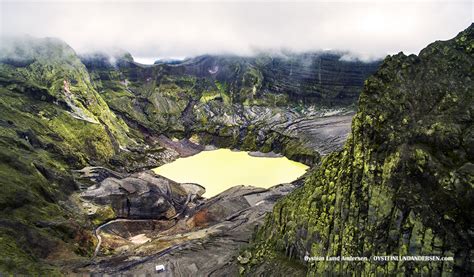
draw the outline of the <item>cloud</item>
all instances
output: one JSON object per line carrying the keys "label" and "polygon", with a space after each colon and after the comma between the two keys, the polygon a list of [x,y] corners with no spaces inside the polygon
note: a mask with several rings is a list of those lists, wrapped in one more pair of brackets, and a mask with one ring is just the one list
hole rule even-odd
{"label": "cloud", "polygon": [[328,49],[351,52],[347,59],[361,58],[366,60],[401,51],[408,53],[417,53],[430,42],[441,39],[449,39],[471,24],[473,12],[472,1],[379,1],[375,2],[359,1],[299,1],[295,2],[275,1],[225,1],[217,2],[199,1],[177,2],[148,1],[144,2],[120,1],[71,1],[51,2],[31,1],[0,2],[1,22],[0,29],[1,35],[16,35],[27,34],[39,37],[51,36],[61,38],[79,52],[118,47],[131,52],[133,56],[143,60],[148,60],[160,57],[165,58],[191,56],[202,54],[229,54],[250,55],[261,51],[285,49],[298,52]]}

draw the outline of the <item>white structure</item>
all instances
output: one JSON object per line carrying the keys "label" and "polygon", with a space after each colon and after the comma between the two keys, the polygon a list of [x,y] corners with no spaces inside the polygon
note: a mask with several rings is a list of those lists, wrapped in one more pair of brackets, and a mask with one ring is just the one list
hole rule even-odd
{"label": "white structure", "polygon": [[165,271],[165,267],[162,263],[161,265],[156,265],[155,268],[156,272],[161,272]]}

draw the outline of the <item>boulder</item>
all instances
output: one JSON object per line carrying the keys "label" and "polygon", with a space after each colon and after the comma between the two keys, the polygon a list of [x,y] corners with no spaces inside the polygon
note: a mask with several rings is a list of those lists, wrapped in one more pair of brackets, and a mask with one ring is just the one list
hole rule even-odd
{"label": "boulder", "polygon": [[144,171],[124,178],[110,177],[97,184],[90,187],[80,194],[83,200],[92,202],[99,205],[110,205],[118,218],[148,219],[169,219],[176,216],[185,209],[191,199],[198,199],[203,193],[201,186],[190,184],[183,185],[155,174],[151,171]]}

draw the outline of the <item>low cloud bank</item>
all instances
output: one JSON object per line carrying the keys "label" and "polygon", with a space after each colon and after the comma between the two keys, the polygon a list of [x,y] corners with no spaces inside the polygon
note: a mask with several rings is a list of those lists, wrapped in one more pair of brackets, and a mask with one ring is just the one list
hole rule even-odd
{"label": "low cloud bank", "polygon": [[32,2],[2,2],[0,4],[1,20],[0,30],[2,36],[27,34],[37,37],[59,37],[79,52],[91,52],[102,49],[119,48],[129,51],[139,61],[149,61],[160,58],[190,57],[202,54],[219,54],[252,55],[259,52],[289,50],[295,52],[319,51],[329,49],[350,53],[342,59],[352,60],[356,59],[368,61],[401,51],[415,54],[433,40],[449,39],[472,23],[472,1],[410,1],[392,2],[388,1],[368,2],[291,2],[268,1],[246,2],[202,2],[198,1],[174,3],[157,1],[145,2],[76,1],[51,2],[40,1]]}

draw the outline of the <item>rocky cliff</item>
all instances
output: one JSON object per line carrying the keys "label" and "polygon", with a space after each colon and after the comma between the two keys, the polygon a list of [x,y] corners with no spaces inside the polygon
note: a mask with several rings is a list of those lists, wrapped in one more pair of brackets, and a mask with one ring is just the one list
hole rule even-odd
{"label": "rocky cliff", "polygon": [[[96,78],[108,81],[119,78],[133,84],[138,81],[142,84],[148,82],[148,88],[173,83],[178,86],[187,82],[192,85],[197,94],[208,91],[207,100],[217,98],[222,101],[245,104],[286,106],[290,104],[312,104],[329,107],[351,106],[356,102],[364,80],[377,69],[381,61],[365,62],[344,60],[342,54],[327,52],[310,52],[301,54],[290,53],[286,54],[269,54],[263,53],[253,57],[244,57],[228,55],[206,55],[170,63],[162,63],[158,62],[151,66],[146,66],[135,63],[128,53],[112,54],[97,53],[89,55],[84,55],[80,58],[91,72],[97,72]],[[104,89],[108,88],[106,83]]]}
{"label": "rocky cliff", "polygon": [[339,106],[350,105],[356,102],[359,92],[364,80],[377,69],[379,62],[344,61],[341,54],[326,52],[310,52],[299,54],[292,53],[280,54],[260,54],[255,57],[213,56],[208,55],[190,59],[182,63],[170,65],[172,73],[178,72],[202,78],[210,78],[228,86],[231,100],[238,103],[257,104],[262,102],[278,105],[285,105],[292,103],[317,104],[323,106]]}
{"label": "rocky cliff", "polygon": [[[253,246],[239,256],[243,272],[250,275],[302,271],[312,276],[330,273],[341,275],[358,274],[451,275],[468,276],[474,273],[472,259],[473,239],[474,131],[473,126],[474,24],[451,40],[434,42],[420,52],[419,56],[399,54],[387,57],[377,72],[367,79],[360,97],[358,111],[353,120],[351,134],[343,149],[327,156],[301,187],[277,203],[256,235]],[[378,256],[411,256],[416,255],[454,257],[454,261],[421,262],[407,261],[329,262],[305,261],[304,257],[347,256],[371,257]]]}

